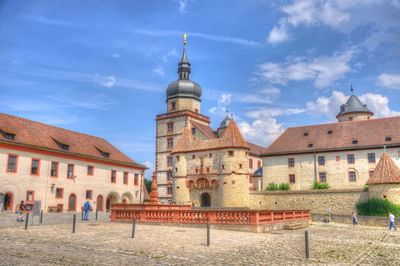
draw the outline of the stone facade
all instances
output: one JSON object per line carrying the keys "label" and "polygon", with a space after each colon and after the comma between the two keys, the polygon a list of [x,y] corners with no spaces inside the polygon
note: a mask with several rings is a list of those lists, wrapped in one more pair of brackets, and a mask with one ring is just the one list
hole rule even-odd
{"label": "stone facade", "polygon": [[373,184],[369,185],[369,197],[372,198],[382,198],[387,199],[392,202],[398,204],[400,204],[400,184]]}
{"label": "stone facade", "polygon": [[372,116],[371,114],[363,113],[348,113],[350,114],[346,114],[339,117],[338,120],[340,122],[352,121],[367,120],[372,118]]}

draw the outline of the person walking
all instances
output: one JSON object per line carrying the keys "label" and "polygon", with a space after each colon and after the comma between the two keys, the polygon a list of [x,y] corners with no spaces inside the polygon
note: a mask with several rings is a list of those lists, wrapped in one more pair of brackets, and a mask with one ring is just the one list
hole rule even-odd
{"label": "person walking", "polygon": [[16,220],[19,222],[23,222],[23,215],[25,208],[25,206],[24,201],[21,201],[20,205],[19,203],[19,218]]}
{"label": "person walking", "polygon": [[359,225],[357,219],[357,214],[355,210],[353,210],[353,216],[352,214],[353,222],[353,226],[358,225]]}
{"label": "person walking", "polygon": [[88,216],[91,206],[89,202],[90,201],[86,201],[84,205],[84,209],[85,213],[84,216],[84,220],[86,221],[88,220]]}
{"label": "person walking", "polygon": [[388,213],[389,215],[389,220],[390,224],[389,229],[390,231],[392,227],[397,231],[397,227],[396,229],[394,222],[395,220],[395,216],[390,212]]}

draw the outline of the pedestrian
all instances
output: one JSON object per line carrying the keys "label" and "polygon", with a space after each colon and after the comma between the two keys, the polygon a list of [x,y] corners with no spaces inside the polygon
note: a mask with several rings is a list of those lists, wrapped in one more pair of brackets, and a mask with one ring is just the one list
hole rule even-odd
{"label": "pedestrian", "polygon": [[20,205],[19,203],[19,218],[16,220],[19,222],[23,222],[23,215],[25,208],[25,206],[24,201],[21,201]]}
{"label": "pedestrian", "polygon": [[91,206],[89,202],[90,201],[86,201],[84,205],[84,209],[85,213],[84,216],[84,220],[87,221],[88,219],[88,217]]}
{"label": "pedestrian", "polygon": [[353,210],[353,216],[352,214],[353,222],[353,226],[358,225],[357,216],[357,214],[355,210]]}
{"label": "pedestrian", "polygon": [[389,215],[389,220],[390,224],[389,229],[390,231],[392,227],[397,231],[397,227],[396,229],[394,222],[395,220],[395,216],[390,212],[388,213]]}

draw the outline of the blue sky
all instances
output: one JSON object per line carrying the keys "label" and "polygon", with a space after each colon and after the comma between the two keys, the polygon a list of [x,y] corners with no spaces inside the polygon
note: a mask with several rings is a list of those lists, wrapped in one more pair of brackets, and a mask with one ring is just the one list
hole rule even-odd
{"label": "blue sky", "polygon": [[350,94],[349,86],[352,81],[357,96],[379,117],[400,115],[400,0],[330,0],[267,1],[239,0],[217,0],[99,1],[89,0],[22,1],[1,0],[0,5],[0,112],[18,116],[88,134],[105,138],[134,160],[152,167],[154,163],[155,135],[155,115],[166,112],[165,91],[168,84],[177,79],[177,65],[182,52],[182,35],[186,32],[188,36],[187,54],[192,66],[191,79],[203,87],[201,113],[211,118],[213,128],[217,128],[227,108],[232,112],[244,136],[250,141],[267,147],[287,127],[329,122],[334,122],[340,106]]}

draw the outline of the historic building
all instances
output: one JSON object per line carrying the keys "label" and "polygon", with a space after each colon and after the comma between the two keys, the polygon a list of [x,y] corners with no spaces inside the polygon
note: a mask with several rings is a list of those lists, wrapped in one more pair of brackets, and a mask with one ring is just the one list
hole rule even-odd
{"label": "historic building", "polygon": [[34,201],[39,200],[44,211],[54,210],[63,211],[79,211],[86,200],[90,200],[93,207],[101,211],[110,210],[110,204],[116,202],[141,203],[146,192],[139,188],[144,188],[143,181],[143,171],[147,168],[135,162],[102,138],[79,133],[17,117],[0,113],[0,197],[3,209],[15,211],[15,205],[24,199],[28,211],[32,209]]}
{"label": "historic building", "polygon": [[[160,200],[169,201],[173,201],[173,191],[177,188],[173,184],[174,168],[174,160],[171,154],[184,130],[190,130],[191,135],[196,141],[205,140],[217,140],[222,138],[232,119],[228,116],[223,120],[217,130],[213,130],[210,126],[210,118],[201,114],[201,99],[202,89],[198,84],[190,80],[191,69],[191,65],[188,60],[186,52],[186,40],[185,38],[182,58],[178,65],[178,80],[172,82],[168,85],[166,95],[167,113],[157,115],[156,120],[157,124],[156,131],[156,165],[155,165],[157,177],[158,193]],[[240,171],[247,171],[247,191],[253,188],[253,181],[250,174],[262,166],[262,161],[260,155],[264,148],[254,144],[246,142],[247,148],[247,152],[246,163]],[[200,158],[196,162],[200,170]],[[211,198],[211,202],[217,202],[216,198]],[[259,185],[260,181],[256,181],[255,186]],[[215,155],[214,161],[219,156]],[[196,175],[201,175],[199,171]],[[202,150],[203,153],[207,151]]]}
{"label": "historic building", "polygon": [[262,171],[263,179],[263,188],[267,187],[269,183],[289,183],[292,190],[305,190],[310,188],[315,181],[328,183],[332,189],[341,189],[362,188],[373,174],[377,165],[377,160],[383,155],[385,145],[388,154],[399,166],[400,146],[400,117],[393,117],[372,119],[373,114],[353,93],[353,88],[351,88],[352,94],[346,103],[340,107],[340,111],[337,116],[338,122],[334,123],[289,128],[283,133],[262,153],[263,159],[263,167]]}

